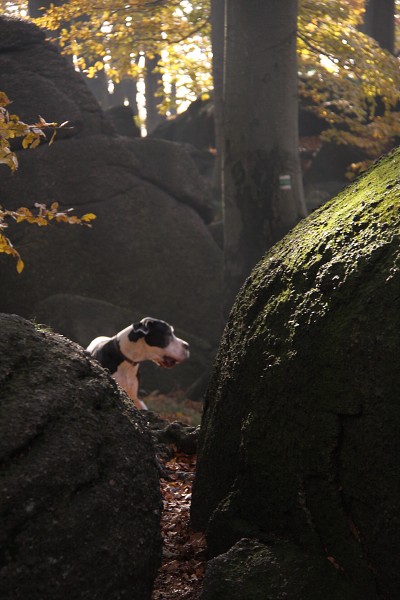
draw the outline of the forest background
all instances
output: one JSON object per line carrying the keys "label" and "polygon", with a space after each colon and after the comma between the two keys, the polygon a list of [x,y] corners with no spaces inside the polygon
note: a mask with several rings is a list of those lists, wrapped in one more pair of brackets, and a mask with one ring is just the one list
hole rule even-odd
{"label": "forest background", "polygon": [[[400,135],[399,89],[400,77],[396,47],[400,5],[399,1],[327,0],[316,3],[306,0],[286,3],[284,9],[276,2],[250,2],[246,8],[235,2],[174,0],[137,0],[128,3],[121,0],[107,0],[99,5],[86,0],[46,2],[41,0],[13,2],[1,0],[0,7],[3,14],[32,19],[43,28],[82,73],[103,108],[117,103],[131,106],[143,133],[150,132],[164,119],[171,119],[198,98],[213,98],[216,133],[216,172],[214,183],[215,194],[222,199],[225,239],[225,283],[228,307],[244,278],[264,252],[283,236],[306,212],[302,196],[301,167],[298,158],[297,101],[302,108],[325,123],[321,134],[306,141],[314,152],[324,141],[359,148],[365,159],[349,165],[349,179],[363,171],[370,162],[396,145]],[[13,117],[16,127],[2,126],[2,162],[15,169],[15,155],[10,151],[9,140],[14,136],[25,135],[24,146],[33,147],[40,142],[40,130],[49,125],[43,120],[24,130],[19,127],[17,118]],[[237,132],[246,129],[252,134],[253,141],[239,142],[238,155],[247,157],[240,165],[245,184],[238,190],[237,155],[227,153],[225,148],[237,145]],[[279,188],[279,176],[289,172],[292,182],[290,194],[284,193],[287,214],[282,214],[282,192]],[[249,187],[249,179],[256,180],[261,165],[269,164],[264,178],[274,182],[269,190],[261,180]],[[8,240],[2,244],[0,251],[7,252],[21,258]],[[256,156],[263,144],[260,137],[270,140],[264,156]],[[7,218],[23,218],[3,211],[0,216],[3,226]],[[275,61],[280,63],[278,75],[271,78],[271,70]],[[3,124],[10,116],[3,101]],[[254,131],[248,126],[249,112],[253,113]],[[270,82],[268,89],[258,93],[266,79]],[[272,40],[270,47],[264,48],[264,39]],[[250,52],[242,51],[250,41]]]}

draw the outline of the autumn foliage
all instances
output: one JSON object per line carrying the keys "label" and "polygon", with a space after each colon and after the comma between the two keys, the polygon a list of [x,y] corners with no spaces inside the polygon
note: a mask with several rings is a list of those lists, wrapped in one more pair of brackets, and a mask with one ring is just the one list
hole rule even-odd
{"label": "autumn foliage", "polygon": [[[136,78],[144,75],[145,67],[141,57],[160,57],[157,68],[165,83],[160,88],[161,110],[212,90],[210,23],[210,0],[137,0],[127,3],[122,0],[105,0],[99,4],[85,0],[67,0],[56,7],[53,3],[36,23],[50,32],[63,52],[73,56],[77,66],[91,78],[100,70],[105,71],[107,78],[116,82],[127,76]],[[299,92],[303,107],[315,113],[327,122],[323,138],[339,144],[349,144],[359,147],[372,158],[387,150],[400,133],[400,114],[396,107],[399,99],[400,75],[397,58],[381,48],[377,42],[360,31],[363,21],[365,0],[325,0],[317,3],[312,0],[299,0],[299,10],[297,35],[298,47]],[[26,1],[13,2],[0,0],[0,11],[6,12],[12,4],[14,12],[19,7],[26,10]]]}
{"label": "autumn foliage", "polygon": [[299,89],[303,106],[326,121],[327,126],[322,135],[323,140],[360,147],[371,159],[390,149],[396,137],[400,135],[400,113],[398,109],[400,82],[399,59],[381,48],[377,42],[360,31],[363,22],[364,0],[320,2],[316,3],[309,0],[301,0],[298,22]]}
{"label": "autumn foliage", "polygon": [[[210,25],[210,0],[137,0],[127,3],[122,0],[105,0],[100,3],[93,3],[88,0],[67,0],[58,6],[52,5],[36,23],[50,31],[64,53],[74,56],[78,67],[92,78],[98,70],[104,70],[108,78],[117,82],[127,76],[138,77],[144,74],[145,67],[141,57],[160,57],[157,69],[164,78],[164,85],[160,87],[161,105],[164,111],[174,102],[180,102],[210,91],[212,87]],[[359,147],[372,158],[389,149],[400,132],[400,114],[396,107],[399,99],[400,75],[397,58],[381,48],[377,42],[360,31],[363,21],[365,6],[364,0],[327,0],[316,3],[312,0],[299,0],[298,28],[297,32],[299,89],[303,107],[321,117],[326,123],[322,139]],[[176,90],[176,98],[172,100],[171,89]],[[0,8],[8,3],[0,0]],[[27,4],[21,0],[17,5]]]}
{"label": "autumn foliage", "polygon": [[[6,165],[13,173],[18,167],[18,161],[16,153],[11,148],[11,140],[22,137],[22,148],[27,149],[34,149],[39,145],[42,139],[46,139],[45,129],[53,130],[49,145],[53,142],[57,127],[57,123],[48,123],[41,117],[34,125],[29,125],[20,120],[16,114],[10,114],[7,108],[11,102],[4,92],[0,92],[0,163]],[[24,268],[24,263],[19,253],[4,232],[8,225],[7,221],[12,220],[18,223],[25,222],[42,226],[46,226],[52,221],[91,226],[90,222],[96,218],[94,214],[88,213],[80,217],[70,214],[72,210],[60,211],[58,202],[53,202],[49,208],[39,203],[34,203],[34,211],[26,207],[22,207],[15,210],[8,210],[0,205],[0,253],[11,255],[17,259],[16,269],[20,274]]]}

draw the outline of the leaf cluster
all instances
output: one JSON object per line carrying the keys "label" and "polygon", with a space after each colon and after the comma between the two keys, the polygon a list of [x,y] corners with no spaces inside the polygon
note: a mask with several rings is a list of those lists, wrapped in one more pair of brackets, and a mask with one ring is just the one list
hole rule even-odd
{"label": "leaf cluster", "polygon": [[15,248],[8,237],[3,234],[8,225],[6,220],[11,219],[18,223],[25,222],[42,226],[47,226],[51,221],[85,225],[91,227],[91,223],[89,223],[97,217],[92,213],[88,213],[80,217],[68,214],[74,209],[69,209],[66,211],[60,211],[58,202],[53,202],[49,209],[43,204],[35,203],[36,212],[34,212],[26,207],[22,207],[14,211],[6,209],[0,206],[0,252],[14,256],[17,260],[16,270],[20,274],[24,268],[24,263],[19,253]]}
{"label": "leaf cluster", "polygon": [[[140,56],[152,58],[156,55],[163,55],[159,66],[160,72],[169,74],[170,82],[179,85],[185,78],[185,85],[195,96],[202,92],[205,86],[211,86],[211,51],[209,39],[209,2],[181,0],[137,0],[127,3],[122,0],[106,0],[94,3],[88,0],[70,0],[59,6],[52,5],[41,18],[34,20],[39,25],[54,33],[56,39],[63,52],[75,56],[78,67],[90,77],[96,76],[97,71],[105,69],[108,78],[117,83],[125,76],[137,77],[144,74],[144,68],[140,63]],[[208,52],[208,64],[202,64],[199,70],[199,54],[203,51]]]}
{"label": "leaf cluster", "polygon": [[[24,149],[37,147],[46,136],[44,129],[54,129],[49,145],[53,142],[57,127],[57,123],[47,123],[41,116],[36,124],[29,125],[20,120],[18,116],[8,112],[7,107],[11,102],[5,93],[0,91],[0,164],[4,164],[14,172],[18,167],[18,158],[10,146],[10,140],[17,138],[22,138],[22,145]],[[0,253],[11,255],[17,259],[16,272],[21,273],[24,268],[24,263],[19,253],[13,245],[10,239],[4,234],[8,225],[7,221],[12,220],[18,223],[25,222],[42,226],[46,226],[52,221],[91,226],[90,222],[96,218],[94,214],[88,213],[80,217],[68,214],[73,210],[60,211],[58,203],[54,201],[48,209],[44,204],[35,203],[35,212],[23,206],[15,211],[9,210],[0,206]],[[65,122],[58,127],[65,126]]]}
{"label": "leaf cluster", "polygon": [[[5,164],[14,172],[18,166],[18,161],[15,152],[11,151],[10,140],[17,138],[22,138],[22,144],[23,148],[36,148],[46,136],[44,129],[57,127],[57,123],[47,123],[41,116],[36,124],[29,125],[20,120],[17,115],[9,113],[6,107],[12,103],[4,92],[0,92],[0,164]],[[53,142],[55,130],[49,144]]]}
{"label": "leaf cluster", "polygon": [[161,529],[163,540],[163,560],[154,587],[153,596],[154,600],[161,600],[166,597],[173,598],[191,598],[198,597],[205,571],[206,561],[206,542],[204,534],[191,530],[189,526],[189,517],[192,489],[192,485],[196,464],[196,457],[176,452],[174,457],[166,462],[164,457],[159,453],[158,460],[163,463],[163,471],[165,475],[161,480],[160,484],[163,500],[163,513],[161,523]]}
{"label": "leaf cluster", "polygon": [[[122,0],[103,0],[97,3],[86,0],[67,0],[59,6],[52,5],[36,23],[52,32],[63,52],[73,55],[78,66],[92,78],[99,70],[105,69],[108,79],[118,82],[125,76],[137,77],[144,74],[140,56],[161,56],[158,69],[165,81],[160,91],[162,112],[166,112],[174,104],[179,105],[190,95],[192,99],[212,89],[210,26],[210,0],[134,0],[128,3]],[[383,49],[373,40],[360,31],[363,20],[365,0],[299,0],[298,45],[299,93],[304,107],[321,117],[327,125],[322,138],[338,143],[356,145],[373,158],[387,150],[400,133],[400,119],[397,105],[399,101],[400,79],[398,59]],[[0,0],[0,7],[10,3],[5,0]],[[19,0],[20,6],[27,3]]]}
{"label": "leaf cluster", "polygon": [[399,100],[400,80],[399,62],[397,58],[381,48],[377,42],[360,31],[359,27],[362,22],[364,1],[355,0],[351,3],[345,3],[339,0],[328,0],[317,3],[307,0],[301,0],[298,24],[298,45],[300,92],[305,106],[326,121],[327,127],[323,134],[323,139],[345,144],[350,144],[363,149],[368,156],[375,157],[387,150],[394,138],[400,135],[400,114],[397,109]]}

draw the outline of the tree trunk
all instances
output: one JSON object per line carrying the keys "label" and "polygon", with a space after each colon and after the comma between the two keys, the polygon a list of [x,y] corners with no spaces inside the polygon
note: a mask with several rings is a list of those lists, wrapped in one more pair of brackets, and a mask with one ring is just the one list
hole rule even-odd
{"label": "tree trunk", "polygon": [[238,0],[226,0],[226,43],[224,97],[224,185],[223,189],[225,232],[225,279],[226,309],[230,305],[239,288],[252,269],[268,249],[285,235],[306,213],[302,190],[302,182],[298,148],[298,117],[296,40],[297,0],[252,0],[245,2]]}
{"label": "tree trunk", "polygon": [[145,84],[146,116],[146,125],[147,133],[149,133],[164,120],[164,117],[160,114],[158,109],[161,99],[156,95],[159,90],[161,81],[161,74],[155,71],[161,58],[158,54],[153,58],[146,57],[145,67],[146,65]]}
{"label": "tree trunk", "polygon": [[395,0],[366,0],[366,9],[364,19],[364,23],[363,32],[372,37],[379,43],[382,48],[386,49],[393,54],[395,53]]}
{"label": "tree trunk", "polygon": [[222,196],[223,167],[223,142],[224,138],[223,133],[223,91],[224,69],[225,15],[225,0],[211,0],[211,32],[213,59],[212,63],[214,88],[213,93],[215,137],[216,151],[216,156],[212,186],[214,198],[219,206],[220,205]]}

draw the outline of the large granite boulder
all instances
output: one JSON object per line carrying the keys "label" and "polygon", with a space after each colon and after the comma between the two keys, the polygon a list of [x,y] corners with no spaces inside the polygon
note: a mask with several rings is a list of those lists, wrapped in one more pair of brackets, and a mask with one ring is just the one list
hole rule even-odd
{"label": "large granite boulder", "polygon": [[[103,334],[115,311],[122,310],[132,315],[121,327],[126,327],[137,313],[140,318],[147,315],[163,319],[200,340],[201,356],[196,357],[194,348],[193,379],[178,381],[182,388],[204,374],[204,363],[210,363],[220,332],[220,319],[222,253],[206,226],[212,217],[208,188],[187,151],[178,145],[161,140],[135,140],[116,135],[80,76],[66,62],[35,26],[18,21],[0,19],[0,87],[14,100],[13,109],[24,121],[36,120],[38,112],[48,120],[70,121],[71,128],[57,135],[53,146],[43,144],[34,151],[17,151],[20,164],[17,174],[13,176],[3,165],[1,203],[9,208],[58,201],[61,209],[75,207],[77,215],[92,211],[98,216],[92,228],[58,225],[42,228],[21,224],[9,228],[10,236],[23,257],[26,266],[22,274],[17,274],[14,260],[3,255],[0,260],[0,278],[8,283],[0,293],[0,310],[32,318],[39,309],[42,322],[49,323],[64,334],[85,345],[90,339],[73,337],[75,330],[96,329],[95,336]],[[77,311],[69,316],[69,325],[65,326],[65,317],[59,307],[54,313],[46,300],[60,294],[82,297],[109,304],[110,311],[101,322],[90,313]],[[164,389],[170,379],[166,374]]]}
{"label": "large granite boulder", "polygon": [[0,459],[2,466],[0,481],[0,543],[2,551],[0,565],[0,597],[5,600],[47,600],[94,599],[98,600],[149,599],[162,552],[159,525],[161,505],[157,468],[153,445],[143,419],[126,394],[120,391],[111,377],[77,345],[18,316],[0,314]]}
{"label": "large granite boulder", "polygon": [[130,106],[121,105],[112,106],[105,111],[105,113],[108,118],[112,123],[117,133],[120,135],[133,138],[141,138],[141,131],[134,119],[136,115]]}
{"label": "large granite boulder", "polygon": [[[331,598],[359,600],[400,597],[400,572],[397,565],[400,548],[400,477],[398,469],[400,418],[400,370],[397,363],[400,352],[400,223],[398,174],[400,163],[400,150],[374,164],[368,172],[327,205],[311,215],[266,254],[240,291],[225,330],[207,396],[201,431],[198,470],[193,492],[192,519],[194,527],[207,530],[210,555],[226,552],[240,539],[249,536],[267,544],[276,539],[285,539],[319,562],[322,556],[336,575]],[[317,584],[306,600],[321,599]],[[290,580],[290,569],[284,571]]]}
{"label": "large granite boulder", "polygon": [[164,121],[151,132],[150,137],[155,138],[160,138],[172,141],[189,143],[199,149],[206,149],[215,148],[214,109],[213,102],[209,99],[205,100],[199,98],[190,104],[187,110],[172,119]]}
{"label": "large granite boulder", "polygon": [[113,128],[100,109],[96,100],[89,92],[84,80],[74,69],[65,58],[60,55],[56,47],[45,39],[45,33],[38,28],[21,20],[0,18],[0,89],[5,92],[13,103],[11,112],[16,114],[27,123],[35,123],[40,115],[50,121],[61,123],[68,120],[70,125],[58,131],[58,139],[78,135],[89,135],[93,133],[102,133],[109,134],[113,132]]}
{"label": "large granite boulder", "polygon": [[213,214],[210,188],[206,181],[200,174],[195,162],[189,152],[186,145],[156,139],[147,138],[131,140],[129,147],[134,154],[139,164],[138,171],[143,179],[152,183],[179,201],[189,205],[208,223],[212,220]]}

